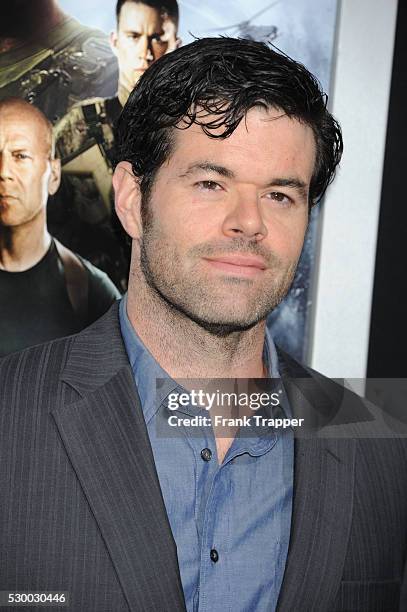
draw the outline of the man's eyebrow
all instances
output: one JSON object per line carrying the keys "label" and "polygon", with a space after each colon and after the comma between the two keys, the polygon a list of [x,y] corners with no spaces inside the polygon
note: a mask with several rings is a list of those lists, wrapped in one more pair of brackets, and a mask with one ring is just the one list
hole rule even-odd
{"label": "man's eyebrow", "polygon": [[285,178],[277,178],[273,179],[268,183],[267,187],[290,187],[296,189],[304,198],[308,198],[308,185],[300,179],[292,177]]}
{"label": "man's eyebrow", "polygon": [[[127,35],[134,35],[141,36],[142,34],[142,32],[138,30],[132,29],[128,29],[130,30],[124,30],[124,34]],[[151,34],[148,35],[148,38],[152,38],[155,36],[163,36],[164,34],[164,30],[162,29],[159,31],[155,31]]]}
{"label": "man's eyebrow", "polygon": [[[204,161],[191,164],[186,170],[185,172],[180,175],[180,179],[186,177],[198,171],[202,171],[213,172],[230,179],[236,178],[235,172],[223,166],[218,165],[211,162]],[[288,187],[296,189],[304,198],[308,198],[308,187],[306,183],[299,179],[294,177],[287,177],[285,178],[273,178],[266,186],[267,188],[272,187]]]}
{"label": "man's eyebrow", "polygon": [[186,171],[180,174],[180,178],[186,177],[200,170],[202,171],[211,172],[215,173],[226,178],[235,178],[235,173],[231,170],[223,166],[218,165],[211,162],[203,161],[205,162],[199,162],[192,164],[187,167]]}
{"label": "man's eyebrow", "polygon": [[27,152],[31,151],[34,152],[34,148],[32,145],[19,143],[17,144],[12,145],[12,152],[17,153],[15,152],[29,151]]}

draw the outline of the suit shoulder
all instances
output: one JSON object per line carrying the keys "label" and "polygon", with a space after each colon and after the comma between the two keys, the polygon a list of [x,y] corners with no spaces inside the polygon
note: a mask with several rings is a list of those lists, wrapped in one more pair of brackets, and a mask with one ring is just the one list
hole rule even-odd
{"label": "suit shoulder", "polygon": [[34,346],[12,354],[0,359],[0,409],[2,410],[20,401],[30,403],[34,402],[37,397],[45,392],[52,392],[59,380],[61,372],[66,362],[66,359],[75,336],[69,336]]}
{"label": "suit shoulder", "polygon": [[394,401],[383,402],[372,399],[370,395],[366,398],[365,390],[361,388],[362,380],[334,379],[328,377],[320,372],[301,364],[277,346],[280,371],[286,387],[295,388],[295,401],[299,401],[308,407],[308,414],[316,415],[315,424],[317,437],[342,439],[351,438],[359,442],[358,446],[363,449],[385,447],[381,442],[386,439],[392,442],[392,450],[389,454],[401,452],[405,461],[407,457],[407,418],[405,414],[404,401],[402,406],[397,406]]}
{"label": "suit shoulder", "polygon": [[300,362],[276,344],[276,348],[278,357],[280,374],[284,375],[284,374],[292,378],[297,378],[301,379],[310,378],[314,378],[322,382],[329,384],[335,384],[335,381],[307,365]]}

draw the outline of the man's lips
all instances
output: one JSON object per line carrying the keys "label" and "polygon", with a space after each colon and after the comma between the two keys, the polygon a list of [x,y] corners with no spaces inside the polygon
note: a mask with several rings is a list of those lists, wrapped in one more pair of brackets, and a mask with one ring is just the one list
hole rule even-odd
{"label": "man's lips", "polygon": [[254,256],[234,255],[225,255],[221,256],[208,258],[204,258],[207,263],[212,267],[220,270],[230,275],[241,276],[255,276],[265,271],[267,267],[265,262],[262,258]]}

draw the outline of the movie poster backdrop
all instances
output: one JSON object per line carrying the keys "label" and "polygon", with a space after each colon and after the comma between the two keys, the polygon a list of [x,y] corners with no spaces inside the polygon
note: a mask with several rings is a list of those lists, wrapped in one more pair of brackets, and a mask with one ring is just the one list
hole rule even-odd
{"label": "movie poster backdrop", "polygon": [[[59,5],[69,17],[63,28],[53,32],[40,44],[30,44],[0,54],[0,99],[10,95],[21,97],[38,106],[55,125],[60,125],[61,121],[79,102],[96,97],[115,97],[118,79],[116,59],[110,49],[107,36],[115,27],[115,0],[59,0]],[[279,0],[270,3],[265,0],[226,0],[220,4],[217,0],[180,0],[179,5],[180,18],[179,33],[183,45],[198,37],[226,35],[273,43],[281,50],[307,66],[319,79],[325,91],[329,91],[334,46],[337,0]],[[56,234],[62,242],[106,271],[121,291],[125,290],[124,274],[116,251],[129,247],[117,244],[111,235],[90,231],[88,220],[101,209],[96,200],[99,196],[92,187],[96,182],[101,188],[103,206],[109,215],[112,202],[111,173],[100,163],[98,171],[89,173],[79,166],[82,178],[78,179],[78,165],[95,164],[95,148],[86,149],[87,156],[73,162],[69,158],[70,135],[69,122],[63,122],[63,138],[59,153],[63,160],[65,179],[57,196],[49,205],[52,209],[49,218],[51,233]],[[292,288],[282,304],[270,315],[269,320],[276,342],[300,361],[306,360],[308,345],[308,333],[312,301],[312,287],[319,208],[312,212],[304,249]],[[81,190],[81,215],[76,218],[72,206],[72,190],[79,186]],[[75,218],[75,225],[69,227],[70,218]]]}

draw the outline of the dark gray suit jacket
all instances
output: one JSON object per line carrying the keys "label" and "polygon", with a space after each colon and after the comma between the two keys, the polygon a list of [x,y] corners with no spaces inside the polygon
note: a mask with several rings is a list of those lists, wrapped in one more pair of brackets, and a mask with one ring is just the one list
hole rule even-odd
{"label": "dark gray suit jacket", "polygon": [[[131,370],[121,337],[116,303],[104,317],[78,335],[32,348],[0,360],[0,590],[70,591],[70,610],[89,612],[119,612],[123,611],[176,612],[185,609],[175,546],[164,505],[146,429]],[[310,373],[281,353],[281,369],[295,416],[304,415],[329,433],[324,438],[296,438],[293,513],[290,546],[278,608],[279,612],[334,611],[380,611],[407,610],[407,592],[401,590],[406,556],[407,502],[406,442],[401,439],[355,438],[376,423],[370,412],[353,395],[338,404],[337,387],[319,375]],[[300,387],[294,379],[299,376],[309,381]],[[339,434],[338,419],[346,426]]]}

